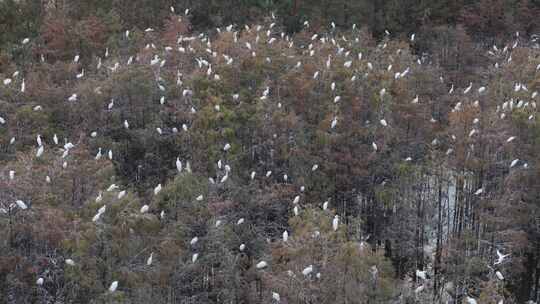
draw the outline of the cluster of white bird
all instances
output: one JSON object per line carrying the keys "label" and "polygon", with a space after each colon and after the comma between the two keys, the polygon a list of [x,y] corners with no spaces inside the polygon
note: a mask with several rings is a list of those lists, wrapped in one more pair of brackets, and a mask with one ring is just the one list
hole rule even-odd
{"label": "cluster of white bird", "polygon": [[[334,55],[328,55],[323,70],[317,70],[311,79],[317,81],[335,66],[336,58],[342,58],[344,69],[355,71],[349,81],[353,83],[379,69],[386,73],[393,73],[393,81],[400,81],[415,70],[411,67],[407,67],[401,71],[391,72],[395,69],[392,64],[382,67],[365,59],[361,51],[355,55],[339,43],[344,43],[350,46],[360,44],[359,37],[350,42],[345,36],[338,38],[331,35],[314,34],[308,47],[301,46],[302,54],[296,64],[286,67],[290,69],[300,69],[321,49],[330,45],[337,50]],[[219,54],[213,46],[209,36],[201,34],[197,36],[187,37],[179,36],[176,47],[164,46],[164,54],[154,54],[148,64],[157,70],[167,65],[166,57],[171,52],[198,54],[193,65],[213,81],[222,80],[216,69],[222,58],[225,65],[233,65],[235,58],[227,53]],[[223,29],[216,28],[218,34],[231,33],[235,43],[242,45],[253,57],[257,57],[258,48],[262,42],[268,47],[273,44],[284,43],[289,49],[293,48],[295,42],[283,32],[279,33],[275,31],[275,22],[265,28],[260,25],[253,27],[245,26],[245,33],[255,34],[255,41],[248,41],[231,25]],[[531,101],[518,100],[513,98],[496,107],[501,119],[505,118],[507,112],[514,109],[527,108],[536,109],[535,99],[539,94],[535,91],[530,96]],[[512,46],[506,46],[502,51],[495,47],[489,53],[495,57],[505,57],[505,63],[497,63],[496,68],[512,62],[511,50],[517,47],[517,42]],[[222,184],[227,181],[232,171],[230,165],[219,159],[217,166],[222,172],[221,176],[209,177],[210,183],[215,184],[217,179]],[[182,97],[188,101],[196,92],[183,86],[182,74],[178,69],[176,84],[182,91]],[[332,82],[327,85],[332,95],[331,103],[338,105],[344,100],[338,92],[336,83]],[[59,148],[62,153],[63,168],[67,167],[67,158],[71,149],[76,147],[65,138],[65,144]],[[21,200],[17,200],[7,208],[0,208],[0,213],[7,213],[16,207],[25,210],[29,207]],[[41,158],[45,151],[43,138],[38,133],[36,158]],[[107,210],[107,204],[103,204],[91,220],[98,224]],[[298,216],[300,212],[300,194],[293,198],[293,215]],[[9,87],[21,76],[17,70],[11,77],[3,80],[4,86]],[[260,100],[267,101],[271,98],[272,87],[266,86],[260,96]],[[514,87],[514,93],[528,92],[527,86],[521,82],[517,82]],[[66,100],[71,103],[81,102],[81,96],[75,91]],[[112,73],[118,71],[122,66],[120,59],[106,69]],[[335,214],[331,225],[334,232],[339,230],[340,216]],[[136,63],[145,64],[138,56],[130,56],[125,66]],[[314,270],[314,265],[308,265],[301,273],[306,277],[310,277]],[[161,92],[166,92],[165,81],[158,75],[157,86]],[[462,111],[468,98],[454,105],[453,112]],[[426,271],[416,270],[416,277],[424,281],[428,280]],[[180,174],[184,169],[184,165],[178,156],[175,162],[176,169]],[[381,87],[378,95],[383,101],[389,93],[386,87]],[[469,138],[479,133],[479,129],[474,127],[480,120],[475,118]],[[476,97],[480,98],[488,90],[484,85],[476,90]],[[337,126],[339,118],[336,114],[330,122],[330,130],[334,130]],[[383,128],[391,127],[386,118],[382,115],[378,121]],[[254,266],[258,269],[266,269],[269,265],[267,261],[260,261]],[[463,90],[463,97],[473,93],[473,83]],[[495,265],[502,263],[507,256],[497,251],[498,259]],[[421,103],[419,94],[413,93],[412,105]],[[230,143],[225,143],[222,149],[225,154],[234,148]],[[140,208],[140,214],[148,213],[151,209],[147,203]],[[25,93],[26,87],[25,78],[20,79],[20,92]],[[116,197],[119,201],[125,197],[126,190],[117,191]],[[118,281],[113,281],[108,289],[114,293],[118,287]],[[282,242],[287,243],[289,239],[289,233],[286,229],[282,235]],[[106,107],[108,111],[114,110],[115,102],[112,98]],[[113,183],[105,192],[113,192],[121,188]],[[158,195],[163,187],[159,183],[153,190],[153,195]],[[153,251],[145,262],[148,266],[152,265],[154,257]],[[75,75],[75,79],[85,78],[85,69]],[[145,48],[151,50],[159,50],[154,43],[149,43]],[[374,140],[371,145],[375,153],[381,149]],[[102,156],[102,149],[100,146],[94,160],[100,160]],[[199,239],[196,235],[190,242],[190,246],[195,247]],[[413,291],[417,294],[426,288],[423,283]],[[103,59],[99,57],[96,69],[100,70],[103,66]],[[275,301],[280,302],[280,294],[273,292],[272,297]],[[166,96],[162,95],[159,102],[161,106],[167,103]],[[59,146],[58,136],[54,133],[53,140],[54,146]],[[190,260],[195,263],[200,255],[196,251]],[[95,200],[99,203],[104,198],[101,190]],[[125,129],[130,129],[130,124],[127,119],[122,122]],[[66,265],[75,266],[73,259],[65,259]],[[315,172],[319,169],[319,164],[313,164],[310,171]],[[15,179],[16,172],[12,170],[9,174],[10,181]],[[198,41],[204,48],[200,50],[191,42]],[[74,65],[79,63],[80,55],[76,54],[73,60]],[[202,202],[205,197],[201,194],[194,199],[198,202]],[[156,127],[159,136],[164,134],[164,128]],[[251,180],[256,179],[257,171],[252,171],[250,175]],[[35,282],[39,285],[43,285],[45,279],[41,277]],[[189,132],[188,124],[182,124],[182,131]],[[519,159],[515,159],[510,163],[511,168],[518,164]],[[185,163],[185,171],[191,172],[189,161]],[[501,272],[497,270],[496,274],[500,281],[504,279]],[[273,172],[269,169],[263,176],[270,178]],[[328,210],[329,201],[323,203],[322,210]],[[481,187],[473,194],[480,195],[485,191]],[[109,148],[108,155],[109,160],[113,160],[113,152]],[[385,41],[377,50],[383,50],[388,46]],[[241,97],[236,93],[231,96],[235,102]],[[238,249],[243,252],[247,247],[243,242]],[[99,136],[97,130],[90,133],[92,138]],[[449,95],[454,94],[454,85],[450,85]],[[160,218],[165,219],[165,210],[160,210]],[[126,31],[123,39],[130,39],[130,32]],[[0,117],[0,125],[7,124],[6,119]],[[289,176],[285,173],[282,178],[285,182],[289,181]],[[242,218],[235,223],[240,226],[246,220]],[[197,114],[194,104],[191,108],[191,114]],[[507,139],[507,143],[514,141],[516,137],[512,136]],[[415,33],[410,36],[410,42],[415,42]],[[28,44],[31,39],[25,38],[21,44]],[[34,111],[42,111],[42,106],[35,106]],[[477,303],[473,298],[468,297],[468,303]],[[109,50],[106,48],[104,58],[109,58]],[[476,100],[471,104],[477,108],[480,102]],[[218,103],[214,108],[218,113],[221,109]],[[15,144],[15,137],[11,137],[10,144]],[[145,33],[153,32],[153,28],[147,28]],[[218,227],[222,223],[220,219],[214,226]],[[173,133],[178,133],[178,128],[172,128]],[[453,149],[449,148],[446,154],[451,154]],[[306,189],[302,186],[299,191],[303,193]],[[51,179],[48,175],[45,180],[50,183]],[[320,278],[322,273],[318,272],[315,277]],[[271,62],[271,58],[265,57],[266,62]],[[422,65],[422,60],[418,59],[417,64]],[[276,107],[283,108],[280,101]],[[533,119],[535,114],[530,114],[529,119]],[[405,161],[411,161],[412,157],[407,157]],[[378,273],[375,267],[371,273]],[[309,27],[309,22],[305,22],[304,26]],[[431,144],[437,145],[436,138]],[[189,9],[184,13],[189,15]],[[535,70],[540,70],[540,64]],[[432,117],[431,122],[437,122]],[[523,167],[527,168],[525,161]]]}

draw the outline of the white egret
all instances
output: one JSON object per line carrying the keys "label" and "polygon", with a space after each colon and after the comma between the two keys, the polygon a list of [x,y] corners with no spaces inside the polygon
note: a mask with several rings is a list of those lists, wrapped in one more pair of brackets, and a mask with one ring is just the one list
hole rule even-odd
{"label": "white egret", "polygon": [[310,275],[313,271],[313,265],[309,265],[309,266],[305,268],[302,272],[303,275],[306,276]]}
{"label": "white egret", "polygon": [[465,90],[464,88],[463,94],[466,94],[470,92],[472,88],[472,83],[471,81],[469,85]]}
{"label": "white egret", "polygon": [[326,201],[323,203],[323,210],[327,210],[329,203],[330,202]]}
{"label": "white egret", "polygon": [[100,147],[99,146],[98,151],[95,157],[95,160],[99,160],[102,156],[102,148]]}
{"label": "white egret", "polygon": [[494,262],[494,266],[495,265],[501,264],[504,260],[506,258],[511,254],[505,254],[507,255],[502,254],[499,250],[496,250],[497,258],[498,259]]}
{"label": "white egret", "polygon": [[477,304],[477,301],[473,298],[469,296],[467,296],[466,299],[467,304]]}
{"label": "white egret", "polygon": [[519,159],[515,159],[511,162],[510,167],[511,168],[513,168],[519,161]]}
{"label": "white egret", "polygon": [[339,226],[339,216],[337,215],[336,214],[332,222],[332,227],[334,231],[338,231],[337,230]]}
{"label": "white egret", "polygon": [[120,191],[117,196],[118,199],[122,199],[126,194],[127,193],[126,190],[122,190],[124,191]]}
{"label": "white egret", "polygon": [[42,146],[40,146],[37,151],[36,153],[36,157],[38,158],[42,156],[40,155],[42,155],[44,151],[44,147]]}
{"label": "white egret", "polygon": [[331,129],[334,129],[336,127],[337,123],[337,117],[334,117],[334,118],[331,123]]}
{"label": "white egret", "polygon": [[16,200],[16,204],[20,209],[24,210],[28,208],[26,204],[21,200]]}
{"label": "white egret", "polygon": [[111,293],[116,291],[116,290],[118,286],[118,281],[113,281],[110,286],[109,289],[109,290]]}
{"label": "white egret", "polygon": [[162,188],[161,184],[158,184],[154,189],[154,195],[156,195],[160,192]]}
{"label": "white egret", "polygon": [[144,213],[143,214],[147,212],[148,212],[149,208],[149,206],[147,205],[143,205],[140,210],[140,213]]}

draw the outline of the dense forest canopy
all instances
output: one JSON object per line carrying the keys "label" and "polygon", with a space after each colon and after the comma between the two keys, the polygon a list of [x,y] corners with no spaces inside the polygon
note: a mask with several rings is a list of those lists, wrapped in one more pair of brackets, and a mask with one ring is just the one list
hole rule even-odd
{"label": "dense forest canopy", "polygon": [[0,0],[0,261],[0,303],[498,303],[534,303],[540,300],[540,120],[537,107],[540,88],[540,2],[536,0],[382,0],[240,1],[86,0],[30,1]]}

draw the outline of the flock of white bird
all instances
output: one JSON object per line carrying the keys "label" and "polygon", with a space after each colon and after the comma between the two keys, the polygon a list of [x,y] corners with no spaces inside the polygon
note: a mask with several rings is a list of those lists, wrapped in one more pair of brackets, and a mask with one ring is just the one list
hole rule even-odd
{"label": "flock of white bird", "polygon": [[[226,54],[219,54],[213,50],[211,40],[204,34],[192,37],[179,37],[177,47],[165,46],[165,57],[169,52],[192,53],[198,52],[191,44],[195,40],[208,47],[203,51],[210,59],[196,58],[195,66],[204,71],[209,78],[220,82],[220,77],[211,61],[218,62],[221,55],[226,65],[232,65],[236,59]],[[374,64],[363,59],[361,52],[354,55],[331,36],[314,34],[311,38],[311,42],[304,51],[306,60],[315,55],[318,43],[323,45],[330,44],[336,48],[335,57],[343,57],[345,61],[343,67],[350,70],[357,66],[366,66],[365,75],[376,69]],[[294,45],[293,40],[284,33],[277,33],[273,23],[266,27],[259,25],[252,28],[246,26],[244,31],[257,33],[255,40],[244,42],[244,47],[250,51],[253,57],[257,57],[257,46],[262,43],[270,45],[279,41],[286,42],[291,49]],[[502,120],[513,108],[527,108],[536,109],[536,99],[539,94],[535,91],[530,96],[530,101],[510,99],[496,108]],[[77,146],[65,138],[63,146],[59,142],[58,136],[54,134],[51,142],[62,150],[63,168],[68,166],[67,160],[70,151]],[[512,60],[511,50],[517,47],[517,41],[514,45],[505,47],[501,50],[494,46],[490,53],[493,57],[500,56],[505,57],[505,62],[495,64],[498,69],[504,63],[510,64]],[[20,83],[20,92],[24,94],[27,86],[24,78],[20,79],[20,74],[17,70],[10,78],[5,78],[2,82],[6,88],[13,86],[15,81]],[[232,171],[230,166],[219,159],[217,167],[224,170],[224,174],[219,179],[209,178],[210,183],[225,183]],[[16,200],[14,204],[0,208],[0,214],[7,214],[15,208],[26,210],[30,207],[21,200]],[[42,158],[45,152],[45,140],[40,134],[36,135],[37,146],[35,157]],[[183,87],[182,74],[178,72],[176,85],[182,89],[182,97],[187,98],[195,94],[192,89]],[[174,164],[178,173],[185,171],[192,172],[189,161],[183,163],[178,157]],[[116,184],[112,184],[104,191],[115,192],[118,199],[122,199],[127,193]],[[162,59],[159,54],[155,54],[147,65],[164,67],[167,59]],[[299,216],[301,195],[296,195],[292,201],[292,211],[295,216]],[[108,211],[105,203],[90,220],[98,224],[103,215]],[[239,33],[230,25],[223,30],[218,28],[217,33],[232,32],[235,43],[239,43]],[[310,279],[316,268],[322,271],[321,267],[307,265],[300,273]],[[408,66],[405,70],[395,72],[393,80],[398,81],[414,71]],[[430,280],[426,271],[416,270],[415,276],[422,282]],[[502,264],[509,255],[497,251],[497,259],[493,265]],[[332,220],[331,226],[334,232],[339,229],[340,217],[336,214]],[[80,102],[81,95],[75,92],[66,99],[69,103]],[[272,88],[267,86],[260,96],[261,101],[270,98]],[[525,84],[519,82],[514,85],[514,92],[529,91]],[[255,264],[256,269],[263,270],[271,265],[262,259]],[[123,66],[119,61],[106,69],[113,73]],[[134,63],[147,64],[132,56],[127,60],[126,66]],[[461,92],[464,96],[473,93],[473,82]],[[329,70],[335,63],[331,54],[324,65]],[[118,289],[119,281],[113,281],[108,290],[112,293]],[[339,119],[336,115],[329,124],[332,131],[337,126]],[[146,261],[147,266],[151,266],[156,256],[152,251]],[[515,158],[510,165],[511,169],[521,162],[526,169],[527,163]],[[481,86],[475,91],[478,96],[485,94],[488,88]],[[290,234],[286,229],[282,235],[282,242],[289,242]],[[140,209],[140,213],[150,212],[151,206],[144,204]],[[231,143],[224,143],[222,150],[226,153],[232,149]],[[419,94],[414,94],[411,103],[416,104],[421,102]],[[159,183],[153,190],[153,195],[158,195],[163,187]],[[382,116],[379,122],[382,127],[389,127],[388,121]],[[454,106],[453,111],[461,111],[464,105],[461,101]],[[100,160],[104,153],[100,146],[94,160]],[[73,76],[77,79],[85,78],[85,69]],[[425,289],[424,283],[413,290],[416,295]],[[387,88],[381,88],[379,94],[382,99],[388,94]],[[193,248],[200,239],[195,235],[189,243]],[[332,102],[338,105],[342,98],[335,93]],[[13,169],[9,173],[9,180],[15,180],[17,173]],[[272,299],[280,303],[280,295],[272,291]],[[196,263],[200,253],[194,252],[190,261]],[[287,68],[301,69],[303,62],[299,60],[296,65]],[[336,91],[336,83],[332,82],[328,85],[332,93]],[[76,262],[69,258],[64,261],[69,266],[75,266]],[[325,70],[313,73],[313,79],[318,79]],[[111,161],[115,155],[110,148],[106,154]],[[358,73],[350,79],[351,83],[358,80],[362,75]],[[40,286],[44,284],[44,277],[39,277],[35,283]],[[505,280],[500,270],[495,273],[498,280]],[[376,142],[372,142],[372,148],[376,153],[380,148]],[[467,296],[467,303],[472,304],[477,303],[473,297]],[[11,123],[0,116],[0,126]],[[128,130],[131,124],[125,119],[122,126]],[[468,136],[471,137],[478,133],[478,129],[473,128]],[[319,164],[313,164],[310,171],[314,172],[319,169]],[[101,190],[95,200],[99,202],[104,198]],[[145,47],[148,49],[158,50],[152,42]],[[114,109],[115,103],[112,99],[106,109]],[[329,205],[328,200],[322,204],[322,210],[327,210]],[[98,71],[104,67],[100,57],[97,66]],[[194,199],[199,202],[205,199],[201,193]],[[158,84],[161,91],[165,90],[162,78]],[[484,194],[484,189],[480,188],[473,194],[480,195]],[[507,144],[515,140],[517,136],[511,136],[506,140]],[[160,99],[161,106],[168,101],[163,95]],[[92,138],[99,136],[96,130],[89,133]],[[80,56],[76,55],[73,60],[74,65],[79,62]],[[160,219],[166,218],[165,211],[160,210]],[[373,275],[377,274],[377,269],[374,265],[370,271]],[[240,218],[235,224],[242,225],[246,219]],[[253,171],[250,175],[251,180],[256,178],[257,172]],[[267,171],[264,175],[267,179],[272,175],[272,171]],[[242,251],[246,250],[246,245],[242,243],[238,249]],[[184,123],[181,130],[189,132],[188,126]],[[22,40],[23,45],[31,42],[28,37]],[[126,30],[124,38],[129,40],[130,32]],[[454,86],[452,84],[448,94],[454,94]],[[42,111],[42,106],[35,106],[34,111]],[[233,100],[238,100],[240,94],[233,94]],[[283,180],[287,182],[290,176],[283,174]],[[321,278],[321,273],[317,272],[313,278]],[[163,133],[163,128],[157,128],[158,135]],[[16,138],[12,137],[9,144],[15,144]],[[390,64],[386,69],[390,73],[393,68]],[[197,113],[196,108],[191,107],[192,114]],[[46,182],[51,183],[51,177],[46,176]],[[219,227],[222,221],[216,221],[215,226]],[[415,39],[414,33],[410,38],[412,43]],[[215,110],[220,112],[220,106],[216,105]],[[302,186],[299,191],[303,193],[306,189]],[[418,59],[417,65],[423,64],[422,60]],[[341,37],[341,41],[348,42],[345,37]],[[382,44],[379,48],[384,49],[387,44]],[[105,52],[105,58],[108,58],[108,48]],[[446,154],[451,154],[453,150],[449,149]],[[309,27],[309,23],[305,21],[304,26]],[[478,100],[472,104],[478,107]],[[533,119],[535,114],[531,114],[529,120]],[[477,117],[473,124],[479,123]],[[150,27],[146,32],[153,32]],[[540,63],[535,70],[540,70]],[[174,127],[172,132],[179,132]],[[412,161],[409,156],[405,161]],[[184,13],[189,15],[189,9]],[[437,144],[436,139],[431,144]],[[283,107],[279,102],[278,107]],[[265,59],[270,62],[270,58]]]}

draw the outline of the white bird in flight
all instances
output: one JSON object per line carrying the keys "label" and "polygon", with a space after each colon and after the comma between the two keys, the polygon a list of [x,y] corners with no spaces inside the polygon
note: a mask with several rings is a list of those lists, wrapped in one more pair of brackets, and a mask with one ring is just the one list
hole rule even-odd
{"label": "white bird in flight", "polygon": [[504,260],[506,258],[511,254],[505,254],[507,255],[502,254],[497,248],[496,252],[497,256],[497,260],[494,262],[494,266],[495,265],[501,264]]}

